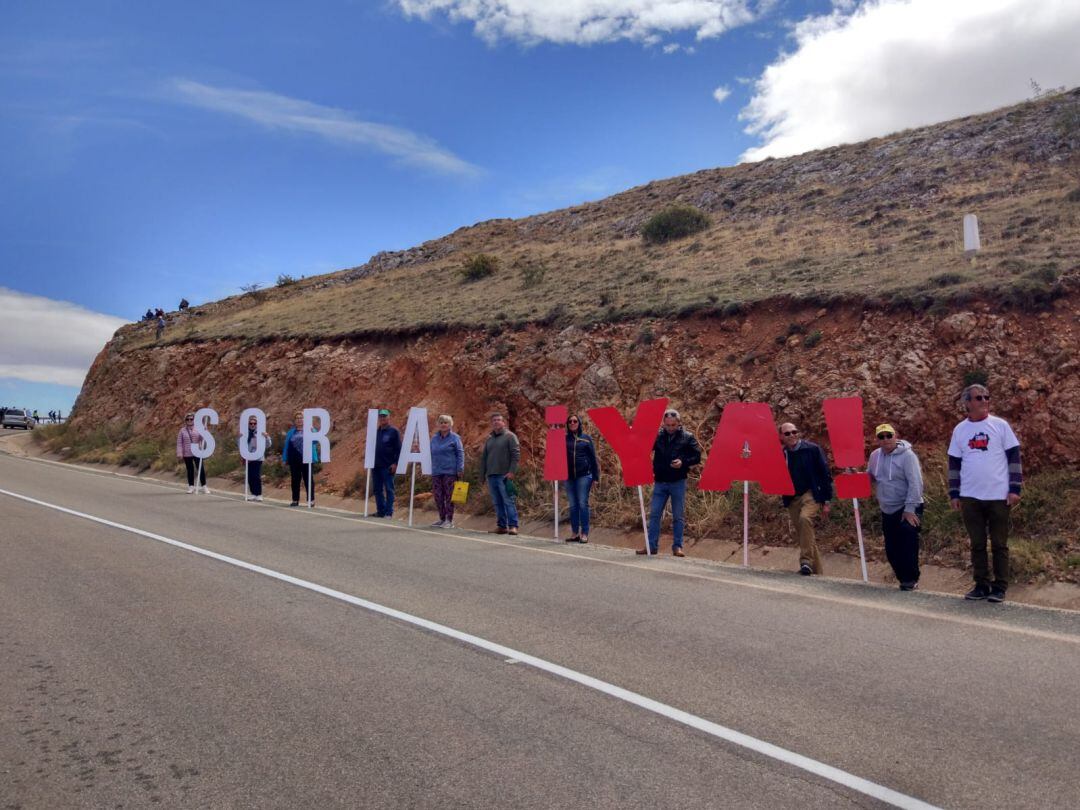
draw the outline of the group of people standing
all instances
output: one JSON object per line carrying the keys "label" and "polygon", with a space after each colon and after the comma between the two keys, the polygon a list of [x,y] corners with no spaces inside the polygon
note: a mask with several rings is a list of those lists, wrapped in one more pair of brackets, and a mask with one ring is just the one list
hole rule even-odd
{"label": "group of people standing", "polygon": [[[976,383],[965,388],[960,398],[968,416],[955,427],[948,449],[949,493],[952,508],[960,512],[971,541],[971,557],[975,586],[964,598],[1003,602],[1009,582],[1008,543],[1011,509],[1021,500],[1022,476],[1019,441],[1006,420],[989,414],[989,389]],[[902,591],[916,590],[920,579],[919,552],[924,504],[921,465],[915,450],[890,423],[875,427],[876,447],[869,457],[868,470],[880,510],[886,555]],[[781,498],[799,546],[799,573],[808,576],[824,572],[813,521],[819,516],[828,519],[833,492],[832,475],[822,447],[803,437],[795,424],[787,422],[779,426],[779,438],[795,493]],[[667,409],[652,448],[654,482],[648,518],[647,547],[636,550],[639,555],[657,554],[664,511],[670,502],[673,556],[684,557],[685,506],[688,472],[702,461],[702,450],[695,436],[684,428],[678,410]],[[520,443],[501,412],[490,415],[490,429],[480,457],[480,478],[486,483],[496,513],[495,533],[515,535],[519,532],[515,479],[520,462]],[[568,497],[571,533],[566,542],[589,542],[591,490],[601,479],[595,440],[583,430],[582,419],[573,413],[566,421],[567,479],[564,485]],[[465,452],[451,416],[443,413],[431,438],[432,491],[439,518],[432,527],[454,528],[454,487],[464,473]],[[392,517],[394,508],[394,481],[402,443],[400,431],[390,423],[390,410],[379,410],[372,475],[377,518]],[[302,482],[310,504],[315,503],[308,465],[303,463],[303,414],[298,411],[285,440],[281,458],[291,472],[292,506],[297,506]],[[189,492],[206,489],[205,470],[196,484],[192,447],[202,442],[189,413],[177,437],[177,455],[185,461]],[[252,498],[262,501],[261,462],[249,462],[247,475]],[[252,417],[245,437],[251,451],[257,450],[256,422]],[[314,461],[318,461],[318,443],[314,443]]]}

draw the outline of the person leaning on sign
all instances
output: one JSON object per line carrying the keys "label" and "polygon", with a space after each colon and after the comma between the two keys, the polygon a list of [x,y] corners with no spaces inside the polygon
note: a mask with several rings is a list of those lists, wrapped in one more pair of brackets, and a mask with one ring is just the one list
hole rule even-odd
{"label": "person leaning on sign", "polygon": [[[246,476],[251,498],[256,501],[262,501],[262,472],[263,460],[259,459],[247,462]],[[245,442],[249,452],[254,453],[258,451],[258,420],[254,415],[249,418],[246,433],[239,437],[241,442]],[[261,435],[265,441],[264,453],[272,447],[272,438],[264,431]]]}
{"label": "person leaning on sign", "polygon": [[195,475],[197,466],[199,470],[199,479],[198,486],[208,495],[210,491],[206,486],[206,473],[204,465],[198,465],[192,449],[196,445],[202,447],[204,443],[203,437],[195,427],[195,414],[190,412],[185,415],[184,422],[178,433],[176,447],[176,455],[183,460],[186,470],[189,494],[196,491]]}
{"label": "person leaning on sign", "polygon": [[400,432],[390,422],[390,410],[381,408],[378,413],[375,456],[372,474],[375,489],[376,517],[392,517],[395,497],[395,476],[402,443]]}
{"label": "person leaning on sign", "polygon": [[821,557],[817,544],[813,521],[819,510],[824,518],[828,518],[832,493],[832,478],[824,452],[817,444],[800,438],[799,430],[793,423],[786,423],[780,426],[781,439],[788,468],[794,487],[795,496],[783,496],[782,501],[787,510],[800,547],[800,564],[799,573],[806,576],[823,572]]}
{"label": "person leaning on sign", "polygon": [[454,506],[452,498],[455,483],[461,477],[464,467],[464,451],[460,436],[452,430],[454,421],[450,415],[444,414],[437,417],[437,431],[432,435],[430,445],[432,464],[431,482],[433,495],[439,514],[439,520],[432,524],[432,528],[453,528]]}
{"label": "person leaning on sign", "polygon": [[880,507],[886,555],[902,590],[909,591],[916,589],[920,578],[919,559],[920,528],[923,511],[923,482],[919,460],[909,442],[900,440],[895,429],[889,424],[881,424],[874,430],[879,446],[870,455],[867,470],[875,486],[875,493]]}
{"label": "person leaning on sign", "polygon": [[520,460],[520,446],[517,436],[507,428],[504,416],[497,412],[491,415],[490,420],[492,430],[485,442],[480,462],[480,478],[487,483],[497,518],[497,527],[493,533],[514,535],[518,534],[518,516],[512,482]]}
{"label": "person leaning on sign", "polygon": [[692,433],[683,429],[679,412],[672,409],[665,411],[662,426],[653,444],[653,461],[654,485],[651,500],[647,535],[650,549],[638,549],[636,553],[642,555],[657,553],[663,512],[669,498],[671,502],[673,541],[672,550],[673,556],[684,557],[683,543],[687,478],[690,468],[701,462],[701,448]]}
{"label": "person leaning on sign", "polygon": [[[975,587],[964,596],[969,600],[1004,601],[1009,579],[1008,535],[1010,526],[1010,509],[1020,502],[1022,486],[1020,443],[1008,422],[989,413],[990,394],[986,386],[975,384],[964,388],[960,399],[969,416],[954,428],[948,451],[949,494],[952,508],[960,511],[971,542],[971,556]],[[993,578],[991,582],[987,554],[988,535],[992,552]]]}
{"label": "person leaning on sign", "polygon": [[[308,503],[314,505],[313,481],[311,480],[309,466],[303,462],[303,443],[304,439],[303,422],[303,411],[297,411],[294,415],[293,425],[286,434],[282,454],[282,461],[289,467],[291,480],[291,507],[299,506],[300,483],[303,481]],[[319,463],[319,442],[314,442],[311,447],[313,463]]]}

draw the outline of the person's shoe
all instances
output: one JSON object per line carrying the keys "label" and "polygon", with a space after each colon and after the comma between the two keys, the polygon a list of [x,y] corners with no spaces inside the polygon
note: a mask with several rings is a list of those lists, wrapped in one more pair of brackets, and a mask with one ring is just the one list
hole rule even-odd
{"label": "person's shoe", "polygon": [[987,599],[990,595],[990,590],[986,586],[980,585],[976,585],[973,589],[964,595],[965,600],[969,600],[970,601]]}
{"label": "person's shoe", "polygon": [[207,486],[203,486],[202,489],[203,494],[209,495],[211,491],[210,490]]}
{"label": "person's shoe", "polygon": [[381,512],[376,512],[375,516],[373,517],[379,518],[383,518],[386,516],[385,513]]}
{"label": "person's shoe", "polygon": [[813,574],[813,570],[811,566],[807,564],[802,564],[799,569],[799,574],[805,576],[809,576]]}
{"label": "person's shoe", "polygon": [[644,547],[640,549],[636,549],[635,553],[638,555],[645,556],[650,555],[650,551]]}
{"label": "person's shoe", "polygon": [[299,506],[299,502],[298,501],[294,501],[289,504],[290,507],[297,507]]}
{"label": "person's shoe", "polygon": [[1000,603],[1005,601],[1006,595],[1005,590],[994,586],[990,591],[987,597],[987,602]]}
{"label": "person's shoe", "polygon": [[254,500],[258,502],[262,502],[263,500],[263,496],[259,495],[254,497]]}
{"label": "person's shoe", "polygon": [[902,591],[913,591],[918,589],[918,581],[912,582],[901,582],[899,585],[899,589]]}
{"label": "person's shoe", "polygon": [[588,536],[584,534],[583,534],[578,537],[578,542],[582,544],[585,544],[589,542],[588,540]]}
{"label": "person's shoe", "polygon": [[442,524],[442,528],[447,529],[454,529],[455,525],[452,520],[445,520]]}
{"label": "person's shoe", "polygon": [[444,528],[444,521],[440,519],[430,524],[430,528]]}
{"label": "person's shoe", "polygon": [[674,547],[672,551],[673,556],[680,557],[686,557],[685,553],[681,547]]}
{"label": "person's shoe", "polygon": [[581,540],[581,536],[576,534],[566,538],[565,542],[569,543],[580,542]]}
{"label": "person's shoe", "polygon": [[514,526],[516,527],[511,527],[507,530],[507,534],[511,535],[515,535],[515,536],[519,534],[518,527]]}
{"label": "person's shoe", "polygon": [[503,534],[507,534],[508,530],[506,527],[500,526],[495,529],[496,530],[492,530],[488,533]]}
{"label": "person's shoe", "polygon": [[195,487],[191,486],[190,485],[187,489],[187,493],[190,494],[194,494],[195,492]]}

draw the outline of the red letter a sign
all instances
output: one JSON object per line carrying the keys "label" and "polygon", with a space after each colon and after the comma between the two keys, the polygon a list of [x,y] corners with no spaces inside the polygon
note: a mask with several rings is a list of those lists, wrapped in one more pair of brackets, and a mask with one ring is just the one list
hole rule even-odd
{"label": "red letter a sign", "polygon": [[588,409],[589,416],[619,457],[622,468],[623,479],[626,486],[637,486],[652,483],[654,479],[650,455],[663,419],[669,399],[663,398],[641,402],[637,407],[632,428],[627,425],[618,410],[613,407]]}
{"label": "red letter a sign", "polygon": [[794,495],[794,488],[787,467],[770,406],[765,403],[742,403],[729,403],[723,410],[715,439],[699,483],[700,490],[728,490],[734,481],[757,481],[764,493],[774,495]]}

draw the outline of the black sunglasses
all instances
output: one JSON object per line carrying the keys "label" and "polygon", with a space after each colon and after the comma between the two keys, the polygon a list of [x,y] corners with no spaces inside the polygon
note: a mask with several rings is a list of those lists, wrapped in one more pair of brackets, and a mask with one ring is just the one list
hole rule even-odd
{"label": "black sunglasses", "polygon": [[796,431],[784,431],[783,434],[785,436],[789,436],[798,435],[800,431],[794,430]]}
{"label": "black sunglasses", "polygon": [[975,395],[971,398],[976,401],[990,401],[990,395]]}
{"label": "black sunglasses", "polygon": [[878,434],[877,435],[877,439],[881,440],[885,439],[889,439],[893,438],[894,433],[888,432],[883,432]]}

